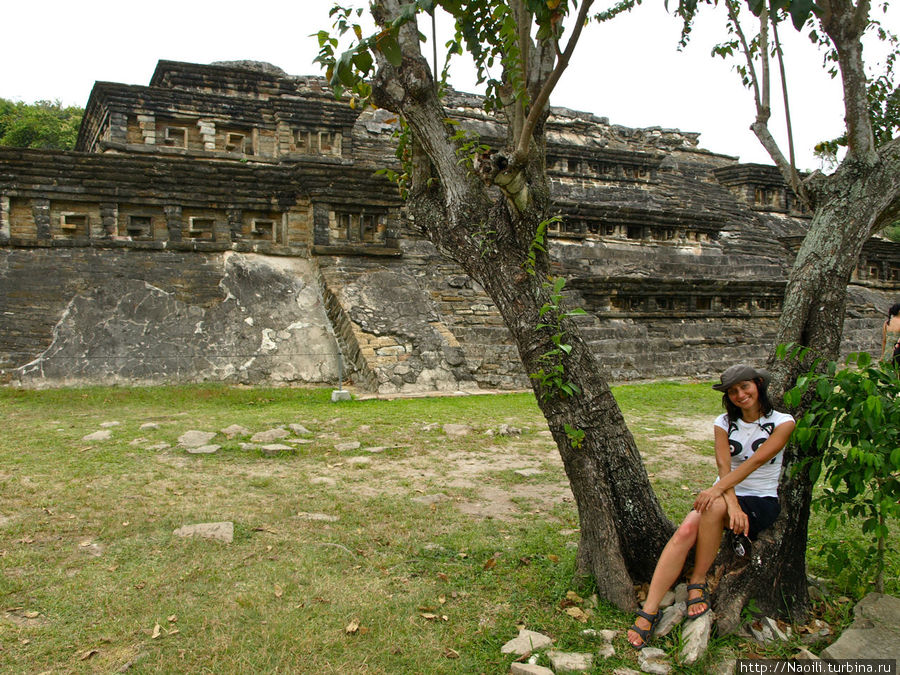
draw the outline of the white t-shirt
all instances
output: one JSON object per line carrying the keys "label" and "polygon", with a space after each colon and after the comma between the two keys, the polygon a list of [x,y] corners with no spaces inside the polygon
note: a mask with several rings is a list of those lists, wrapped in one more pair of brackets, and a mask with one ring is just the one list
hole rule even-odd
{"label": "white t-shirt", "polygon": [[[735,469],[752,455],[769,437],[774,430],[783,423],[795,420],[791,415],[772,410],[769,415],[760,418],[756,421],[748,423],[739,418],[736,422],[729,422],[728,415],[724,413],[715,419],[715,425],[728,433],[731,456],[731,470]],[[769,461],[755,470],[734,488],[737,496],[749,496],[776,497],[782,464],[783,448]]]}

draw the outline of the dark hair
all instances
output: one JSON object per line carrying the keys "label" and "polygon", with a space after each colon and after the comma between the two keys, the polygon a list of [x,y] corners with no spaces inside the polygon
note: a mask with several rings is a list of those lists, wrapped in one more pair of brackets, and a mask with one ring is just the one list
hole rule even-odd
{"label": "dark hair", "polygon": [[[768,384],[763,378],[756,378],[752,381],[756,383],[758,391],[758,401],[760,408],[761,416],[764,417],[770,414],[774,408],[768,396],[767,388]],[[729,421],[733,423],[742,418],[742,412],[740,408],[731,402],[727,392],[724,392],[722,400],[724,409],[726,409]]]}
{"label": "dark hair", "polygon": [[897,315],[900,314],[900,303],[897,303],[890,307],[888,314],[889,318]]}

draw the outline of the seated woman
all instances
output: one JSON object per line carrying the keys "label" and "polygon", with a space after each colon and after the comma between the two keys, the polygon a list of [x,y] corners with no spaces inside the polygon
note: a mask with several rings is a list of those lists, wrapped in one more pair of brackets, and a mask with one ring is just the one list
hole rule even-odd
{"label": "seated woman", "polygon": [[638,650],[647,644],[661,616],[659,605],[666,592],[679,578],[691,549],[695,547],[695,564],[689,579],[687,609],[689,619],[697,618],[710,610],[710,601],[705,578],[717,554],[725,528],[752,540],[763,530],[772,524],[780,511],[777,492],[784,448],[795,426],[794,417],[774,410],[766,393],[770,377],[767,371],[740,364],[727,369],[713,388],[723,392],[723,405],[727,411],[715,420],[715,454],[719,477],[713,486],[699,493],[690,512],[664,548],[654,572],[645,602],[628,634],[628,641]]}

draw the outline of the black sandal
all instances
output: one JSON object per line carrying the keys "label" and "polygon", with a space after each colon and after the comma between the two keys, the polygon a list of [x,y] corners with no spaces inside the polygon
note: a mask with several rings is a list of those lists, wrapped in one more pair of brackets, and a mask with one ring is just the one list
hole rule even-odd
{"label": "black sandal", "polygon": [[702,595],[698,598],[688,599],[686,602],[686,608],[702,603],[706,604],[706,609],[697,614],[691,615],[688,611],[687,618],[692,620],[698,618],[711,610],[711,604],[707,584],[705,583],[701,583],[699,584],[687,584],[687,591],[696,590],[700,590]]}
{"label": "black sandal", "polygon": [[642,642],[640,645],[635,645],[629,641],[629,643],[634,649],[641,650],[647,645],[661,617],[661,611],[658,610],[655,614],[649,614],[640,609],[636,613],[650,623],[649,628],[645,629],[639,628],[636,624],[636,620],[629,629],[635,632],[641,638]]}

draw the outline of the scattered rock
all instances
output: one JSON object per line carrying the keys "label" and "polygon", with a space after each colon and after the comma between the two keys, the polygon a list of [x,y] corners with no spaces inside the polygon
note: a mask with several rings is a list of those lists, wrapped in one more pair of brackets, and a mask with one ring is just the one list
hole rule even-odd
{"label": "scattered rock", "polygon": [[669,634],[673,628],[680,624],[686,614],[686,606],[684,602],[678,602],[664,609],[659,623],[655,631],[655,635],[663,637]]}
{"label": "scattered rock", "polygon": [[92,442],[95,441],[102,441],[109,440],[112,436],[112,432],[108,430],[102,430],[86,435],[81,439],[84,441]]}
{"label": "scattered rock", "polygon": [[288,427],[295,435],[302,435],[311,434],[314,433],[301,424],[289,424]]}
{"label": "scattered rock", "polygon": [[186,448],[187,453],[192,454],[211,454],[217,452],[222,446],[213,444],[196,447],[190,447]]}
{"label": "scattered rock", "polygon": [[244,436],[249,435],[250,431],[245,427],[237,424],[233,424],[221,430],[221,433],[229,439],[231,439],[237,436]]}
{"label": "scattered rock", "polygon": [[233,522],[229,521],[224,522],[204,523],[184,526],[173,531],[174,535],[180,537],[197,537],[222,541],[230,544],[233,540]]}
{"label": "scattered rock", "polygon": [[284,442],[299,445],[311,444],[315,442],[310,439],[290,438],[284,440]]}
{"label": "scattered rock", "polygon": [[270,443],[284,438],[290,435],[290,433],[281,427],[255,433],[251,438],[251,441],[255,443]]}
{"label": "scattered rock", "polygon": [[676,603],[681,602],[686,603],[688,598],[687,583],[681,583],[676,586],[674,590],[674,596],[675,594],[674,602]]}
{"label": "scattered rock", "polygon": [[514,472],[518,475],[525,477],[535,476],[543,473],[540,469],[534,468],[526,468],[524,469],[519,469]]}
{"label": "scattered rock", "polygon": [[675,604],[675,594],[673,590],[671,590],[666,592],[661,601],[659,605],[660,608],[666,608],[671,606]]}
{"label": "scattered rock", "polygon": [[118,426],[121,424],[119,421],[105,421],[107,422],[102,422],[100,425],[101,428],[109,428],[113,427]]}
{"label": "scattered rock", "polygon": [[703,615],[689,621],[682,633],[683,646],[681,652],[681,661],[689,666],[696,663],[706,652],[714,618],[714,612],[708,612]]}
{"label": "scattered rock", "polygon": [[361,448],[361,443],[357,441],[351,441],[349,442],[339,443],[334,446],[334,449],[339,452],[342,452],[355,450]]}
{"label": "scattered rock", "polygon": [[555,675],[551,669],[535,664],[517,663],[515,662],[510,665],[510,675]]}
{"label": "scattered rock", "polygon": [[714,671],[714,675],[734,675],[736,668],[736,659],[727,659],[716,666]]}
{"label": "scattered rock", "polygon": [[157,429],[161,426],[157,423],[153,422],[148,422],[140,425],[139,429],[144,430]]}
{"label": "scattered rock", "polygon": [[521,629],[517,637],[511,640],[501,647],[501,653],[506,654],[514,654],[521,655],[550,646],[553,641],[549,637],[534,631]]}
{"label": "scattered rock", "polygon": [[183,447],[198,447],[206,445],[216,436],[215,432],[207,432],[195,430],[190,430],[182,434],[178,439],[178,444]]}
{"label": "scattered rock", "polygon": [[296,452],[296,448],[292,446],[281,444],[268,444],[261,447],[260,449],[262,453],[268,456],[274,456],[285,452],[290,453]]}
{"label": "scattered rock", "polygon": [[365,451],[373,454],[382,453],[389,448],[386,446],[374,446],[370,447],[364,448]]}
{"label": "scattered rock", "polygon": [[620,632],[616,630],[605,629],[598,632],[599,636],[607,643],[611,643]]}
{"label": "scattered rock", "polygon": [[553,651],[546,653],[553,668],[558,673],[568,673],[570,672],[579,673],[591,670],[593,663],[593,655],[588,653],[561,652]]}
{"label": "scattered rock", "polygon": [[599,648],[596,653],[599,659],[607,659],[615,656],[615,649],[612,644],[606,643]]}
{"label": "scattered rock", "polygon": [[435,423],[430,423],[422,426],[422,431],[428,432],[433,431],[439,428],[441,424]]}
{"label": "scattered rock", "polygon": [[442,428],[445,434],[451,436],[464,436],[470,433],[473,429],[469,425],[463,424],[444,424]]}
{"label": "scattered rock", "polygon": [[451,498],[442,493],[437,493],[430,495],[423,495],[412,498],[412,501],[426,505],[430,505],[450,500]]}
{"label": "scattered rock", "polygon": [[522,435],[522,430],[516,427],[511,426],[507,424],[501,424],[496,434],[502,436]]}
{"label": "scattered rock", "polygon": [[770,617],[765,617],[760,621],[769,628],[776,639],[782,641],[786,641],[789,639],[789,635],[787,634],[790,630],[787,626],[784,631],[783,631],[777,620]]}
{"label": "scattered rock", "polygon": [[632,669],[622,667],[624,668],[619,668],[614,670],[612,675],[640,675],[639,672]]}
{"label": "scattered rock", "polygon": [[667,659],[666,653],[662,649],[650,647],[645,647],[638,652],[638,656],[639,666],[642,672],[649,673],[653,675],[668,675],[671,669]]}
{"label": "scattered rock", "polygon": [[821,660],[820,658],[805,648],[801,648],[792,658],[795,660]]}
{"label": "scattered rock", "polygon": [[854,607],[854,622],[845,630],[837,641],[821,652],[821,657],[825,659],[897,659],[900,655],[900,598],[871,592]]}
{"label": "scattered rock", "polygon": [[261,447],[259,445],[251,443],[242,442],[238,446],[243,450],[257,450]]}
{"label": "scattered rock", "polygon": [[832,635],[832,629],[827,623],[819,619],[814,619],[801,628],[800,640],[805,644],[811,644],[827,638]]}
{"label": "scattered rock", "polygon": [[333,522],[339,521],[339,517],[332,515],[319,513],[297,512],[296,517],[300,519],[310,521]]}

